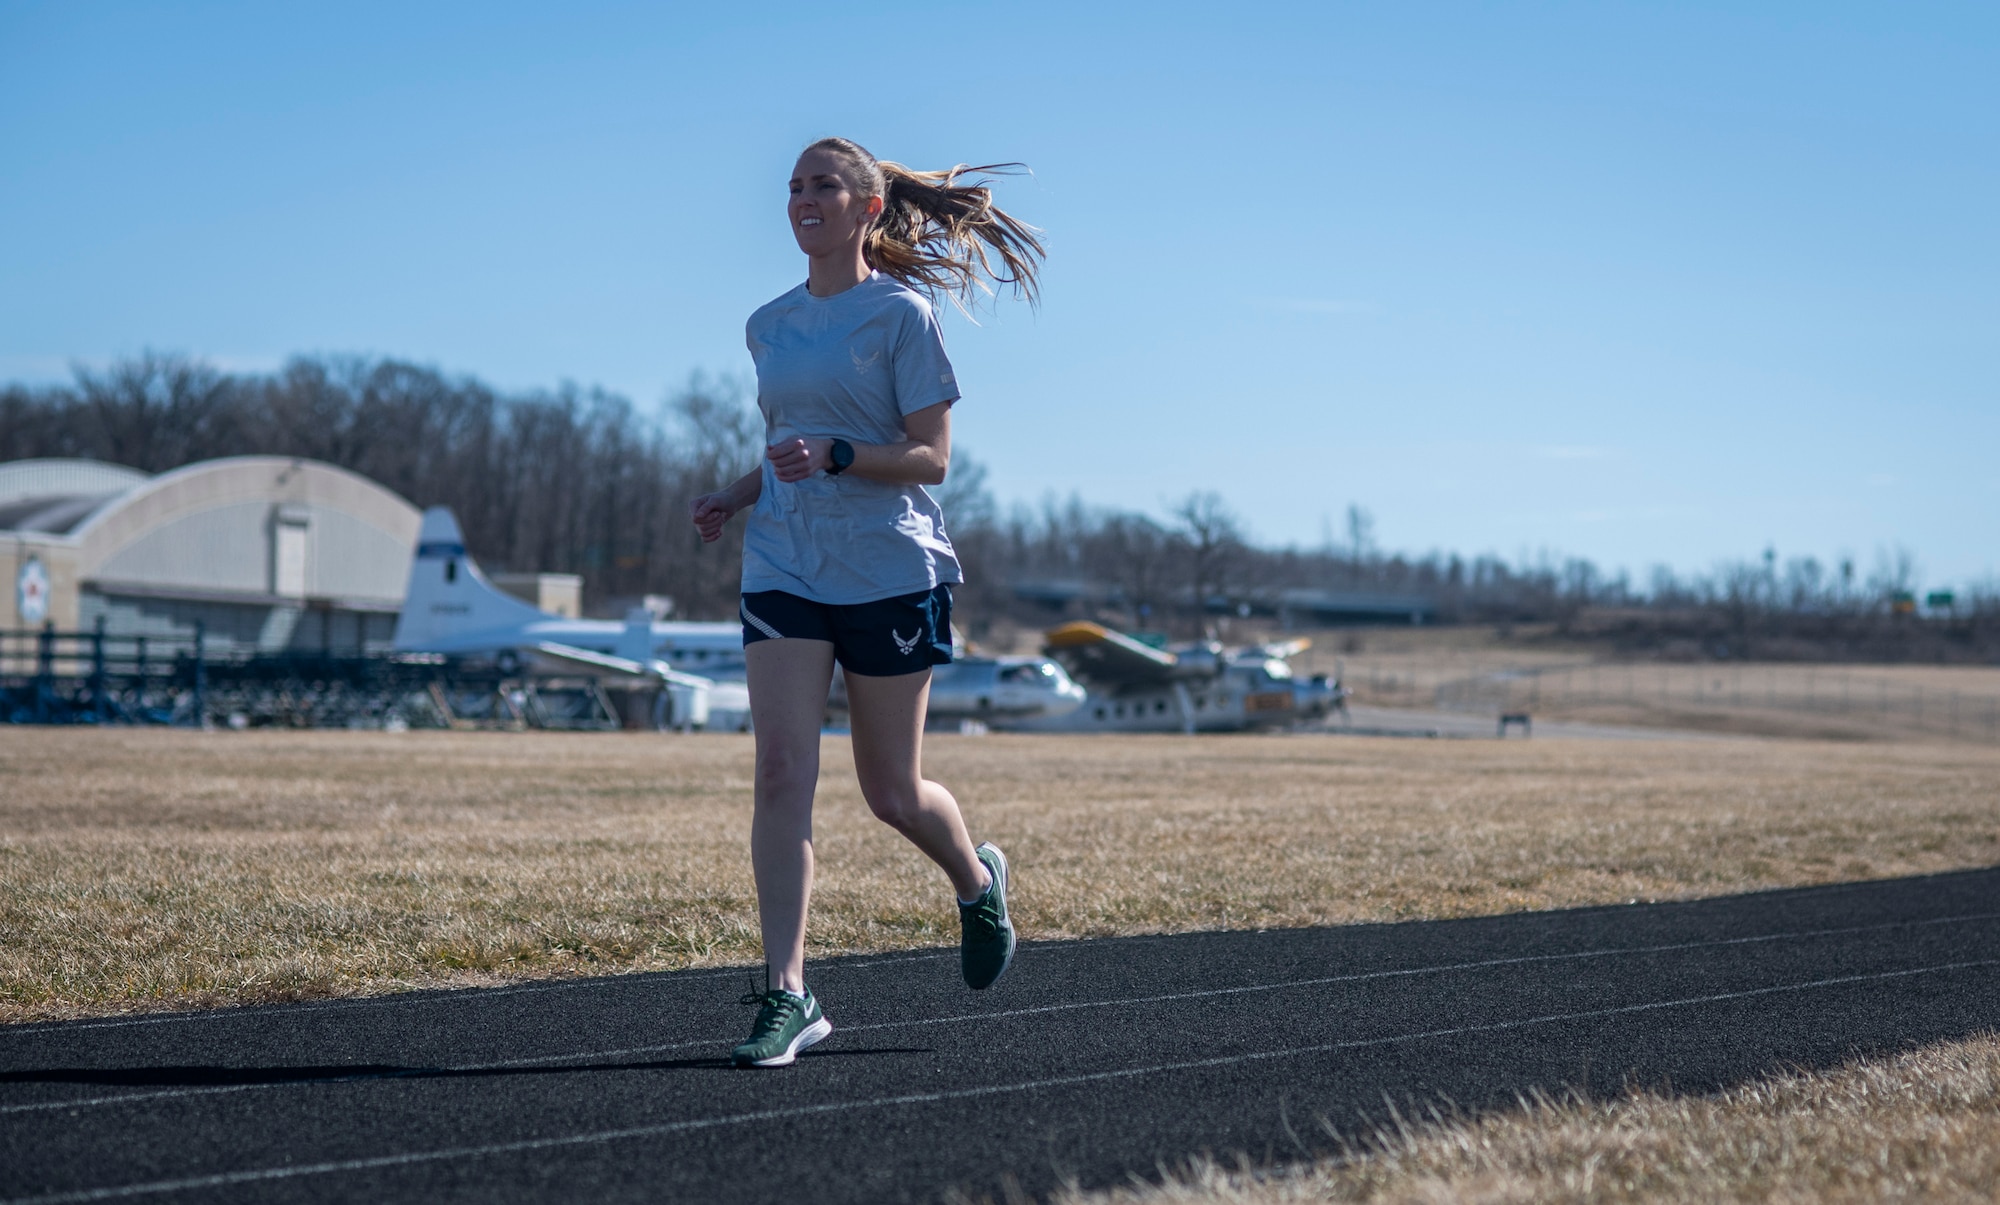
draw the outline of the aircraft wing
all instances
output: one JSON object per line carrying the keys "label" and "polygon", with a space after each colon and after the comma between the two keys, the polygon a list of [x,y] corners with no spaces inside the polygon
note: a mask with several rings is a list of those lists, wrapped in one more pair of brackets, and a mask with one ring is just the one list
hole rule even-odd
{"label": "aircraft wing", "polygon": [[1117,689],[1131,689],[1166,685],[1176,678],[1177,657],[1094,623],[1073,621],[1045,633],[1045,653],[1062,661],[1073,675],[1095,685]]}
{"label": "aircraft wing", "polygon": [[713,684],[710,679],[673,670],[661,661],[640,662],[556,642],[544,641],[531,646],[536,654],[591,671],[654,679],[673,685],[693,687],[707,687]]}
{"label": "aircraft wing", "polygon": [[586,669],[629,676],[651,676],[647,667],[635,661],[551,641],[544,641],[533,644],[532,649],[538,655]]}

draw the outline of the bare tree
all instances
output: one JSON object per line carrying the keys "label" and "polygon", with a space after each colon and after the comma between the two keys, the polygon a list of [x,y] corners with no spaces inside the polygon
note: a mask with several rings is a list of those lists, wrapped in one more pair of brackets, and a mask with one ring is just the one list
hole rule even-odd
{"label": "bare tree", "polygon": [[988,468],[962,447],[953,447],[945,481],[931,491],[943,512],[950,529],[954,531],[992,526],[997,518],[997,509],[987,485]]}
{"label": "bare tree", "polygon": [[232,381],[202,363],[148,352],[137,359],[119,362],[101,374],[78,370],[76,415],[88,433],[85,438],[95,443],[112,462],[155,472],[189,461],[199,448],[242,445],[238,408],[231,406]]}
{"label": "bare tree", "polygon": [[1220,594],[1243,546],[1240,524],[1215,492],[1196,492],[1187,496],[1173,511],[1185,549],[1194,610],[1193,623],[1198,636],[1207,629],[1205,617],[1212,600]]}
{"label": "bare tree", "polygon": [[744,524],[729,523],[717,543],[704,546],[687,518],[687,506],[695,496],[716,490],[759,465],[763,450],[762,418],[747,402],[748,388],[733,378],[712,379],[697,373],[670,401],[671,426],[676,435],[680,469],[661,521],[666,564],[673,566],[678,583],[673,592],[683,611],[699,614],[735,613]]}
{"label": "bare tree", "polygon": [[1364,566],[1372,556],[1374,544],[1374,520],[1371,513],[1357,504],[1350,504],[1345,512],[1353,577],[1358,581],[1362,578]]}
{"label": "bare tree", "polygon": [[1143,515],[1114,513],[1105,518],[1098,539],[1105,553],[1099,562],[1113,579],[1134,623],[1140,626],[1150,626],[1165,600],[1165,579],[1171,542],[1169,533],[1159,525]]}

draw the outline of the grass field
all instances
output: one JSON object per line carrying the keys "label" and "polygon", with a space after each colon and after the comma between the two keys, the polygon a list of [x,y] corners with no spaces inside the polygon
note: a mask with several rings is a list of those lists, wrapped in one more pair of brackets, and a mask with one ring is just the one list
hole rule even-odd
{"label": "grass field", "polygon": [[1293,1205],[1310,1201],[1399,1205],[1672,1201],[1731,1202],[1988,1202],[2000,1195],[2000,1038],[1988,1034],[1820,1073],[1777,1076],[1712,1097],[1677,1097],[1639,1091],[1617,1101],[1540,1100],[1518,1109],[1469,1119],[1438,1111],[1427,1117],[1378,1117],[1372,1140],[1353,1145],[1343,1157],[1296,1168],[1250,1170],[1201,1161],[1156,1183],[1105,1193],[1060,1195],[1060,1205]]}
{"label": "grass field", "polygon": [[[12,1021],[567,975],[759,961],[747,851],[751,757],[749,738],[471,733],[242,732],[0,728],[0,1019]],[[1221,738],[941,737],[928,745],[930,770],[959,792],[976,836],[1001,841],[1017,866],[1016,920],[1030,938],[1459,916],[1927,872],[2000,863],[2000,750],[1958,745],[1731,742],[1414,742],[1317,735]],[[954,943],[956,921],[942,877],[864,810],[841,738],[829,736],[816,843],[822,870],[810,938],[814,954]]]}
{"label": "grass field", "polygon": [[1550,639],[1502,640],[1482,628],[1381,629],[1363,634],[1325,634],[1294,664],[1301,672],[1342,674],[1360,703],[1392,707],[1445,708],[1478,712],[1525,711],[1542,718],[1737,734],[1842,741],[1960,741],[2000,747],[2000,667],[1911,665],[1709,662],[1613,659],[1607,648]]}

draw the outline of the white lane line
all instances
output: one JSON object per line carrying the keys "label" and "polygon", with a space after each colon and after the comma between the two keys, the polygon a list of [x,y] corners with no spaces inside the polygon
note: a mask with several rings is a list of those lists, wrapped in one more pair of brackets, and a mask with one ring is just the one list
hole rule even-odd
{"label": "white lane line", "polygon": [[[1006,1010],[840,1026],[839,1032],[856,1033],[984,1020],[999,1020],[1083,1009],[1143,1005],[1539,963],[1652,954],[1790,940],[1804,940],[1897,928],[1910,928],[2000,919],[2000,912],[1961,916],[1640,947],[1625,947],[1443,964],[1138,997],[1068,1002]],[[703,1047],[721,1050],[731,1039],[720,1037],[608,1050],[525,1057],[517,1059],[390,1072],[368,1072],[272,1082],[175,1089],[0,1106],[0,1115],[85,1108],[290,1087],[470,1073],[573,1062],[581,1069],[592,1065],[590,1061]]]}
{"label": "white lane line", "polygon": [[1660,953],[1788,940],[1801,940],[1885,929],[2000,919],[2000,912],[1911,922],[1901,922],[1846,928],[1773,934],[1695,942],[1507,958],[1360,973],[1114,1000],[1071,1002],[990,1013],[977,1013],[840,1027],[843,1033],[950,1023],[964,1020],[1024,1016],[1086,1008],[1149,1004],[1442,973],[1538,963]]}
{"label": "white lane line", "polygon": [[929,1093],[915,1093],[760,1111],[592,1132],[338,1161],[247,1170],[10,1199],[0,1205],[58,1205],[273,1181],[277,1180],[604,1143],[836,1112],[934,1103],[1032,1091],[1381,1046],[1746,999],[1782,993],[2000,965],[2000,959],[1984,959],[1894,971],[1841,977],[1623,1006],[1305,1046]]}
{"label": "white lane line", "polygon": [[[369,997],[287,1005],[225,1007],[206,1011],[90,1021],[59,1021],[0,1027],[0,1038],[47,1033],[268,1017],[280,1009],[290,1014],[365,1008],[401,1007],[445,1003],[471,1003],[503,996],[633,985],[626,981],[671,974],[677,983],[755,973],[752,967],[735,967],[710,970],[666,972],[635,972],[627,976],[598,977],[553,983],[526,983],[506,986],[422,989],[424,995]],[[889,956],[819,966],[816,973],[871,969],[875,966],[959,957],[955,951]]]}

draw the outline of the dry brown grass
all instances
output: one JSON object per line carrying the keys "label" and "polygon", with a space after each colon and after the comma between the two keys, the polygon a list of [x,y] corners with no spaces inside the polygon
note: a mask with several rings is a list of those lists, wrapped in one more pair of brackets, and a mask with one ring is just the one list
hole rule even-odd
{"label": "dry brown grass", "polygon": [[[1954,741],[2000,747],[2000,739],[1989,740],[1986,733],[1987,713],[1980,711],[1977,731],[1968,720],[1954,730],[1948,721],[1917,721],[1907,715],[1881,717],[1788,707],[1733,706],[1726,703],[1675,698],[1669,700],[1603,701],[1558,699],[1534,706],[1532,713],[1538,722],[1545,719],[1632,728],[1663,729],[1692,734],[1701,733],[1816,741],[1863,742],[1893,742],[1913,740]],[[2000,702],[1994,704],[1995,731],[2000,733]]]}
{"label": "dry brown grass", "polygon": [[1256,1171],[1200,1162],[1159,1184],[1057,1198],[1061,1205],[1290,1205],[1303,1202],[1434,1203],[1530,1203],[1670,1201],[1734,1202],[1991,1201],[2000,1195],[2000,1039],[1989,1035],[1935,1045],[1896,1057],[1860,1061],[1833,1072],[1776,1076],[1711,1098],[1638,1093],[1614,1102],[1538,1101],[1523,1108],[1472,1119],[1447,1117],[1385,1125],[1343,1157],[1300,1168]]}
{"label": "dry brown grass", "polygon": [[[390,991],[399,987],[757,961],[754,902],[746,858],[751,746],[747,738],[455,733],[244,733],[0,729],[0,1019],[21,1020],[149,1008]],[[1775,742],[1412,742],[1336,737],[990,737],[933,739],[929,769],[961,795],[976,835],[1004,843],[1019,872],[1014,914],[1027,936],[1052,937],[1458,916],[1917,873],[2000,863],[2000,751],[1948,745],[1846,746]],[[954,942],[955,920],[942,878],[860,804],[843,740],[829,737],[817,837],[821,874],[811,935],[814,954]]]}
{"label": "dry brown grass", "polygon": [[1529,711],[1536,717],[1695,731],[1841,741],[1952,740],[2000,746],[2000,667],[1781,663],[1618,661],[1600,660],[1586,646],[1512,645],[1466,629],[1370,633],[1357,653],[1339,654],[1337,640],[1323,640],[1294,664],[1301,672],[1330,673],[1340,666],[1359,703],[1389,707],[1462,709],[1480,712]]}

